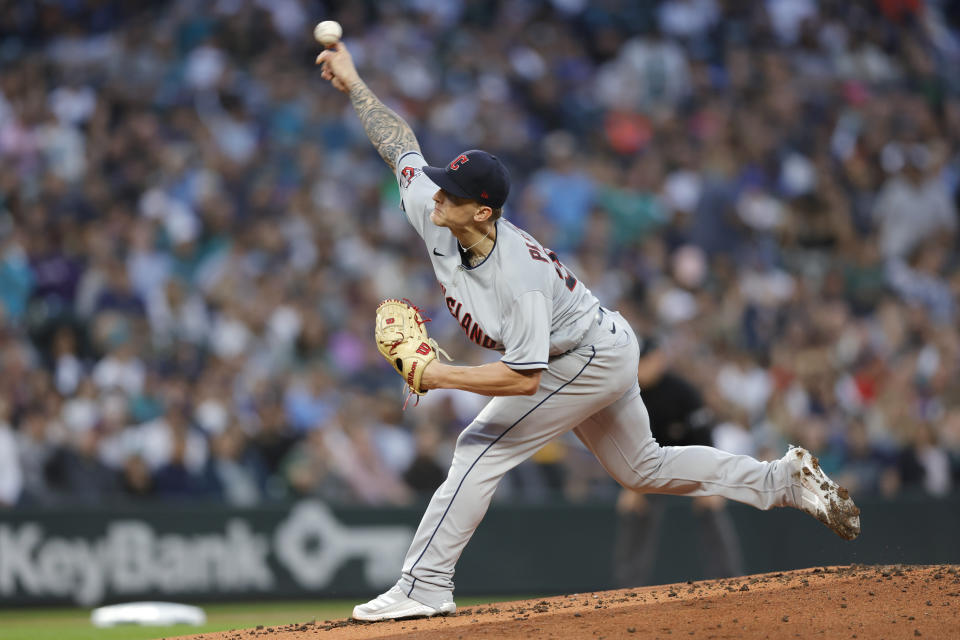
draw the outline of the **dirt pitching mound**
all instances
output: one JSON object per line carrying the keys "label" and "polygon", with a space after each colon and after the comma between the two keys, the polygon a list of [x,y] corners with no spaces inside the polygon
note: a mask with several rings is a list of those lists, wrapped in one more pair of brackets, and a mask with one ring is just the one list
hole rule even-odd
{"label": "dirt pitching mound", "polygon": [[551,597],[537,600],[508,602],[461,609],[455,616],[364,624],[348,620],[313,621],[288,625],[190,636],[194,640],[362,640],[378,638],[444,639],[615,638],[676,640],[680,638],[733,639],[857,638],[862,640],[887,639],[960,639],[960,568],[955,565],[909,566],[856,566],[828,567],[717,580]]}

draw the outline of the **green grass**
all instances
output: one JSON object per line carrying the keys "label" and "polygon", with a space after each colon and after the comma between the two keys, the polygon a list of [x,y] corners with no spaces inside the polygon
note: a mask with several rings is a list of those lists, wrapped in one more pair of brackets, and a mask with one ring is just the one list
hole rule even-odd
{"label": "green grass", "polygon": [[[15,610],[0,609],[0,640],[152,640],[217,631],[263,626],[267,627],[314,620],[341,619],[349,616],[357,600],[318,600],[314,601],[290,601],[259,603],[201,604],[207,615],[207,623],[201,626],[178,625],[158,627],[124,626],[108,628],[94,628],[90,622],[90,610],[75,608],[26,608]],[[467,607],[490,602],[523,599],[517,596],[458,599],[458,606]]]}

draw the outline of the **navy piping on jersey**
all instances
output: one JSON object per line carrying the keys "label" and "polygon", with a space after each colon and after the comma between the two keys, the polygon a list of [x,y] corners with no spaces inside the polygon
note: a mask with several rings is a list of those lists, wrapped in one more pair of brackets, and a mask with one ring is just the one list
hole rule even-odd
{"label": "navy piping on jersey", "polygon": [[466,270],[473,270],[483,265],[493,254],[496,248],[499,237],[499,229],[497,224],[500,220],[495,220],[494,222],[496,233],[494,240],[494,244],[490,251],[481,262],[474,266],[470,266],[464,262],[466,253],[460,249],[461,248],[458,240],[457,244],[458,252],[461,257],[461,265]]}
{"label": "navy piping on jersey", "polygon": [[400,156],[398,158],[395,166],[399,167],[400,163],[401,164],[402,159],[409,155],[414,154],[421,155],[422,158],[422,154],[417,151],[411,150],[404,153]]}
{"label": "navy piping on jersey", "polygon": [[519,362],[513,362],[509,361],[501,360],[501,362],[507,365],[516,365],[516,366],[537,364],[544,365],[549,365],[548,362],[541,361]]}
{"label": "navy piping on jersey", "polygon": [[[596,354],[596,348],[591,345],[591,356],[576,375],[548,395],[513,423],[480,453],[464,474],[447,507],[440,519],[423,550],[409,570],[411,574],[428,549],[460,490],[467,476],[486,453],[513,428],[552,397],[578,378],[592,361]],[[418,579],[415,576],[406,596],[410,597]]]}

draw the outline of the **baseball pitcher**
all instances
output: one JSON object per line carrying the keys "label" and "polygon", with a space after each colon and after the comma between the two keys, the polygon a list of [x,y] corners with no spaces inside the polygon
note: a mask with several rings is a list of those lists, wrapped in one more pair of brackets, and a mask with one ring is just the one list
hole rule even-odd
{"label": "baseball pitcher", "polygon": [[500,353],[500,360],[479,366],[454,366],[438,360],[416,308],[391,300],[378,311],[377,346],[417,394],[438,388],[454,388],[492,397],[490,401],[459,437],[447,479],[432,497],[405,558],[398,582],[389,591],[353,610],[355,620],[373,621],[454,613],[454,569],[459,556],[484,515],[501,477],[551,440],[571,430],[622,486],[638,492],[704,496],[719,495],[763,509],[789,505],[815,516],[843,538],[854,539],[860,532],[859,511],[845,490],[826,477],[815,458],[803,449],[791,447],[782,459],[768,463],[703,446],[662,447],[653,439],[637,379],[639,348],[634,331],[617,312],[604,308],[582,281],[537,240],[501,216],[511,184],[507,170],[498,158],[480,149],[462,152],[443,166],[429,166],[409,125],[380,101],[361,80],[345,45],[338,43],[317,56],[323,78],[347,94],[372,144],[396,175],[406,218],[423,240],[449,310],[469,340]]}

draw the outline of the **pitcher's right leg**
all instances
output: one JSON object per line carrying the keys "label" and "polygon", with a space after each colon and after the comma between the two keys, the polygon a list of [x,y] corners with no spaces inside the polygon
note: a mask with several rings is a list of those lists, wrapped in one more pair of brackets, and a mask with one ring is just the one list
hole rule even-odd
{"label": "pitcher's right leg", "polygon": [[749,456],[735,455],[707,446],[660,447],[651,435],[648,414],[640,396],[639,386],[635,386],[620,399],[586,420],[573,430],[612,476],[625,487],[642,492],[698,496],[718,495],[765,510],[778,506],[796,507],[816,517],[842,537],[852,540],[860,532],[859,513],[846,491],[827,478],[809,453],[792,447],[783,458],[770,462],[759,461]]}
{"label": "pitcher's right leg", "polygon": [[790,468],[779,461],[762,462],[748,456],[738,456],[707,446],[660,447],[650,432],[648,414],[640,395],[639,386],[635,385],[621,399],[590,417],[573,431],[598,458],[606,470],[625,487],[642,492],[697,496],[719,495],[763,509],[793,504],[794,491]]}

